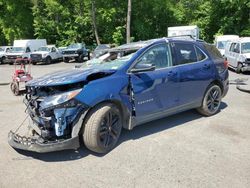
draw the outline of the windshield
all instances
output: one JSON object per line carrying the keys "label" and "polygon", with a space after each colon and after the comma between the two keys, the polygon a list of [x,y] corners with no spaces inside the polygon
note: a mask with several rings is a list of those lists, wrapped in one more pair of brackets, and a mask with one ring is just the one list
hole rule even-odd
{"label": "windshield", "polygon": [[102,44],[104,45],[98,45],[95,50],[101,50],[110,48],[109,45]]}
{"label": "windshield", "polygon": [[25,52],[25,47],[13,47],[11,51],[12,52]]}
{"label": "windshield", "polygon": [[42,47],[38,48],[38,51],[45,51],[49,52],[50,50],[50,48],[46,47]]}
{"label": "windshield", "polygon": [[113,53],[111,52],[104,55],[99,57],[100,58],[94,58],[86,62],[87,63],[80,68],[87,68],[85,67],[91,68],[89,67],[94,68],[106,70],[116,70],[118,69],[127,63],[132,57],[134,53],[122,57],[118,57],[121,55],[118,53]]}
{"label": "windshield", "polygon": [[72,44],[67,47],[69,48],[82,48],[82,44],[78,43],[74,44]]}
{"label": "windshield", "polygon": [[0,52],[4,51],[4,49],[2,48],[0,48]]}
{"label": "windshield", "polygon": [[241,49],[242,51],[242,53],[250,53],[250,42],[246,42],[248,43],[242,43]]}
{"label": "windshield", "polygon": [[225,49],[226,45],[227,45],[228,41],[218,41],[217,44],[217,48],[220,49]]}

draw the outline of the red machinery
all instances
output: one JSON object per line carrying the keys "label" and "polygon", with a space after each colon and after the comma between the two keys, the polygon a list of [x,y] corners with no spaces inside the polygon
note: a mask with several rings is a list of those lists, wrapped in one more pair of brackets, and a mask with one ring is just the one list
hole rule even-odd
{"label": "red machinery", "polygon": [[[16,94],[16,96],[20,94],[20,91],[25,91],[25,83],[31,80],[32,80],[31,71],[31,63],[30,59],[17,58],[15,61],[14,65],[15,65],[14,73],[12,77],[12,81],[10,86],[12,91],[15,96]],[[20,67],[18,70],[17,67],[17,63],[20,63]],[[28,66],[28,68],[25,67]]]}

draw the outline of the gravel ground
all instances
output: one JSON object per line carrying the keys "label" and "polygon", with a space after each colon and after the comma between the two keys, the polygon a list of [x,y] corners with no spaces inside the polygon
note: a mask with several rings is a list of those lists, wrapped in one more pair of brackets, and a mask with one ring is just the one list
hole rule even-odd
{"label": "gravel ground", "polygon": [[[246,79],[250,78],[249,74],[242,74],[238,75],[230,71],[230,89],[228,94],[223,100],[221,111],[215,116],[204,118],[192,110],[142,125],[131,131],[123,130],[118,146],[107,155],[97,155],[82,147],[76,151],[71,150],[44,154],[39,154],[27,152],[18,152],[9,146],[7,142],[7,135],[10,129],[14,129],[25,119],[23,96],[13,96],[8,85],[10,81],[14,66],[0,65],[0,129],[0,187],[106,187],[189,187],[205,187],[209,188],[226,187],[246,188],[250,187],[250,94],[236,90],[235,79],[240,78]],[[56,63],[58,64],[32,66],[32,73],[34,77],[58,70],[69,69],[78,64]],[[250,88],[250,79],[241,87]]]}

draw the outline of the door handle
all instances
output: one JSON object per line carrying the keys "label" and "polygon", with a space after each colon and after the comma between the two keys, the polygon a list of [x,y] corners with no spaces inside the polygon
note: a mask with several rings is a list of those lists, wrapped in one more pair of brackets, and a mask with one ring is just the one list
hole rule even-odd
{"label": "door handle", "polygon": [[169,76],[167,77],[172,77],[177,75],[177,72],[171,71],[170,72],[169,71],[167,75]]}

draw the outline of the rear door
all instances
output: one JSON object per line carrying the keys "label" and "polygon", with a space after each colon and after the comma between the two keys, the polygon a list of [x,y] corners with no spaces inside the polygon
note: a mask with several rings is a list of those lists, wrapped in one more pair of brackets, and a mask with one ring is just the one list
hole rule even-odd
{"label": "rear door", "polygon": [[179,68],[180,76],[180,105],[186,106],[187,105],[193,106],[197,105],[201,102],[206,89],[209,84],[212,80],[214,73],[212,62],[205,53],[201,49],[201,48],[192,43],[184,42],[174,42],[173,44],[175,51],[177,59],[177,64]]}
{"label": "rear door", "polygon": [[151,120],[155,114],[163,112],[162,111],[170,109],[178,105],[179,95],[178,72],[176,68],[172,66],[172,57],[170,48],[168,44],[164,43],[153,46],[146,50],[142,56],[138,58],[137,63],[134,68],[145,66],[145,64],[153,64],[156,66],[156,70],[151,71],[136,73],[131,73],[131,82],[133,90],[134,96],[134,103],[136,114],[136,118],[137,122],[142,122],[146,116],[152,116]]}

